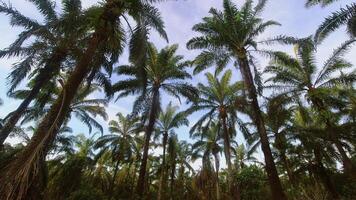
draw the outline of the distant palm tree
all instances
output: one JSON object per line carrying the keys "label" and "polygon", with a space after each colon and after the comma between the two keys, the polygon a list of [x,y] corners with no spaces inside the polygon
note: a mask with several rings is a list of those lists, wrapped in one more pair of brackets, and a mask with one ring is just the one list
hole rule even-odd
{"label": "distant palm tree", "polygon": [[163,135],[162,142],[163,153],[162,156],[161,171],[160,178],[158,195],[157,199],[159,200],[163,198],[162,195],[164,188],[165,183],[164,183],[166,175],[167,168],[166,163],[166,149],[169,135],[173,135],[176,134],[174,129],[176,129],[182,126],[188,126],[189,122],[185,113],[183,112],[177,112],[178,108],[177,106],[173,106],[171,102],[167,105],[166,109],[161,112],[158,118],[157,124],[156,127],[156,131],[157,133],[155,137],[160,137],[158,136]]}
{"label": "distant palm tree", "polygon": [[113,134],[102,136],[98,138],[94,145],[95,149],[100,149],[99,155],[103,155],[105,152],[109,152],[112,157],[112,160],[115,164],[112,177],[109,188],[109,195],[112,195],[116,178],[118,171],[120,162],[128,161],[132,160],[132,157],[134,153],[134,147],[137,140],[137,136],[142,130],[142,126],[138,118],[133,117],[128,115],[126,116],[120,113],[117,113],[118,121],[112,120],[109,123],[109,131]]}
{"label": "distant palm tree", "polygon": [[292,57],[282,52],[277,52],[271,65],[265,68],[265,72],[271,73],[273,76],[266,81],[273,83],[269,87],[281,91],[281,95],[289,94],[296,98],[304,94],[307,99],[312,105],[324,118],[324,122],[327,127],[328,137],[335,145],[341,156],[344,169],[350,172],[354,170],[354,168],[350,159],[344,149],[343,144],[337,131],[336,116],[331,110],[331,108],[338,104],[340,107],[344,104],[338,100],[336,96],[339,92],[351,86],[356,80],[356,71],[344,72],[342,70],[351,68],[353,65],[341,57],[347,52],[349,46],[356,40],[348,41],[335,51],[325,63],[319,71],[315,61],[315,45],[310,37],[301,41],[296,44],[296,57]]}
{"label": "distant palm tree", "polygon": [[[176,182],[176,176],[179,178],[183,178],[184,176],[185,169],[187,168],[194,173],[194,170],[190,164],[191,158],[191,144],[190,144],[185,141],[179,141],[177,135],[172,135],[168,140],[168,145],[167,149],[168,155],[167,161],[169,167],[170,173],[170,181],[169,185],[170,189],[170,197],[172,198],[178,195],[179,188],[177,187]],[[177,166],[179,166],[178,173],[177,175],[176,171],[177,173]],[[181,183],[184,180],[180,180]]]}
{"label": "distant palm tree", "polygon": [[222,152],[223,148],[219,141],[221,138],[220,134],[219,136],[220,129],[219,131],[220,128],[218,124],[213,122],[208,129],[202,129],[206,131],[201,130],[195,133],[194,132],[193,138],[200,138],[200,140],[199,140],[193,144],[192,145],[192,151],[193,155],[202,152],[203,154],[202,158],[203,162],[203,168],[211,166],[210,165],[210,157],[213,156],[214,158],[215,163],[216,181],[216,196],[217,200],[220,200],[221,198],[219,183],[220,158],[219,154]]}
{"label": "distant palm tree", "polygon": [[237,99],[243,99],[242,94],[243,89],[243,85],[241,82],[231,83],[232,74],[232,70],[227,70],[222,76],[220,80],[215,76],[210,73],[206,73],[206,77],[208,81],[208,85],[198,84],[199,94],[199,98],[194,100],[193,104],[187,111],[187,113],[191,113],[199,111],[206,111],[207,113],[202,116],[191,129],[191,134],[198,128],[203,126],[206,121],[209,128],[211,120],[217,120],[222,128],[222,136],[224,143],[224,152],[228,168],[228,172],[230,173],[229,177],[231,177],[232,172],[233,168],[230,149],[231,149],[231,140],[233,137],[228,127],[234,127],[237,122],[241,125],[243,124],[241,120],[237,117],[236,112],[236,103]]}
{"label": "distant palm tree", "polygon": [[138,195],[142,195],[145,190],[146,168],[151,136],[154,131],[155,124],[161,110],[161,93],[164,91],[170,95],[180,100],[180,95],[189,99],[194,99],[197,94],[196,89],[184,80],[192,78],[185,68],[189,66],[189,62],[183,61],[183,56],[177,55],[178,45],[169,46],[159,51],[150,43],[147,54],[147,59],[145,68],[147,76],[146,86],[143,86],[143,78],[141,75],[141,66],[131,65],[133,66],[121,66],[117,68],[117,73],[130,76],[128,79],[120,81],[113,85],[113,91],[121,91],[118,97],[126,96],[130,94],[141,94],[137,99],[134,106],[134,113],[137,113],[143,110],[143,116],[148,116],[148,122],[145,133],[145,142],[139,178],[137,186],[137,191]]}
{"label": "distant palm tree", "polygon": [[[255,65],[252,52],[259,52],[257,38],[269,27],[273,25],[279,25],[279,23],[272,21],[263,21],[260,15],[266,3],[266,0],[261,0],[253,7],[253,0],[248,0],[242,5],[240,9],[229,0],[223,0],[223,11],[219,11],[213,8],[210,9],[210,16],[203,18],[203,22],[194,25],[193,30],[203,34],[190,40],[186,46],[190,49],[203,49],[204,51],[195,59],[194,64],[196,65],[195,72],[199,72],[215,64],[219,71],[232,61],[236,61],[233,64],[239,67],[249,98],[251,102],[252,118],[261,137],[262,150],[264,155],[268,177],[272,193],[274,199],[286,199],[282,186],[280,182],[268,139],[264,121],[257,96],[262,93],[262,85],[260,75]],[[278,37],[267,42],[268,43],[284,40],[286,42],[291,38],[282,37]]]}
{"label": "distant palm tree", "polygon": [[0,5],[0,12],[10,16],[12,26],[17,26],[25,29],[9,47],[0,52],[0,58],[7,57],[15,57],[20,56],[22,60],[14,65],[14,68],[8,77],[10,85],[9,94],[11,94],[25,77],[31,77],[32,81],[30,92],[26,96],[16,110],[10,113],[7,117],[3,128],[0,132],[0,146],[5,140],[32,101],[47,84],[58,76],[60,70],[64,68],[63,63],[70,54],[73,56],[74,52],[78,50],[78,43],[82,40],[85,35],[85,29],[80,29],[80,23],[83,23],[81,4],[80,0],[63,0],[62,14],[56,13],[55,6],[52,1],[48,0],[36,1],[30,1],[35,5],[44,18],[44,23],[42,24],[33,19],[28,18],[12,7],[5,4]]}

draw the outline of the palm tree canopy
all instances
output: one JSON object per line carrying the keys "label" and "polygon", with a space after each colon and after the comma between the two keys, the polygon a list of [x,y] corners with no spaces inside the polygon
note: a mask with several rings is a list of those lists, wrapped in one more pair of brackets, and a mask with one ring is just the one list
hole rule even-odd
{"label": "palm tree canopy", "polygon": [[167,106],[165,110],[162,112],[160,114],[158,118],[157,125],[157,130],[160,132],[165,132],[169,133],[174,134],[174,129],[183,126],[187,126],[189,125],[189,121],[188,120],[185,112],[177,112],[179,108],[178,106],[173,106],[171,101]]}
{"label": "palm tree canopy", "polygon": [[352,68],[352,64],[345,60],[343,56],[349,49],[350,45],[356,41],[354,39],[350,40],[343,44],[333,52],[333,53],[319,69],[316,63],[315,58],[316,48],[315,50],[315,45],[311,38],[308,38],[296,44],[295,49],[296,55],[294,57],[281,52],[276,52],[270,66],[266,67],[265,72],[271,73],[273,76],[265,81],[272,83],[269,87],[280,91],[284,94],[290,94],[294,95],[307,94],[308,98],[316,97],[332,100],[332,94],[341,89],[346,88],[351,85],[356,81],[356,70],[351,71],[347,69]]}
{"label": "palm tree canopy", "polygon": [[[183,61],[183,57],[176,54],[179,45],[168,46],[160,51],[159,52],[153,44],[150,44],[148,50],[146,64],[144,68],[148,77],[141,77],[141,66],[131,65],[119,66],[116,71],[120,75],[130,76],[130,78],[120,81],[113,85],[113,91],[118,91],[119,92],[118,98],[133,94],[140,94],[134,105],[134,113],[137,113],[143,110],[148,111],[150,106],[146,101],[150,101],[151,94],[155,89],[162,90],[170,95],[180,100],[180,95],[189,99],[194,99],[197,94],[196,90],[192,85],[185,81],[186,79],[190,79],[191,75],[185,70],[189,65],[189,61]],[[146,82],[147,83],[146,87],[142,84]],[[146,81],[142,79],[147,78]]]}
{"label": "palm tree canopy", "polygon": [[203,126],[206,121],[208,126],[213,119],[219,119],[223,115],[227,115],[234,120],[238,119],[236,115],[236,100],[242,98],[242,92],[243,86],[242,82],[231,83],[232,74],[232,70],[228,70],[219,78],[210,73],[205,74],[208,83],[209,84],[205,85],[201,83],[198,84],[199,96],[198,98],[194,100],[192,105],[186,112],[190,114],[194,112],[201,111],[207,111],[192,127],[190,133],[192,133],[198,128]]}
{"label": "palm tree canopy", "polygon": [[275,25],[279,25],[279,23],[270,20],[266,21],[259,17],[266,3],[266,0],[258,1],[257,5],[253,6],[253,0],[248,0],[242,5],[240,9],[229,0],[224,0],[223,5],[223,11],[219,11],[213,8],[211,8],[209,12],[211,16],[203,18],[203,22],[197,24],[192,27],[194,31],[201,33],[201,36],[193,37],[187,44],[188,49],[201,49],[205,50],[194,59],[195,68],[194,73],[198,73],[215,64],[218,70],[220,70],[226,66],[231,60],[231,58],[238,56],[245,56],[246,51],[252,50],[256,51],[258,43],[256,38],[269,27]]}

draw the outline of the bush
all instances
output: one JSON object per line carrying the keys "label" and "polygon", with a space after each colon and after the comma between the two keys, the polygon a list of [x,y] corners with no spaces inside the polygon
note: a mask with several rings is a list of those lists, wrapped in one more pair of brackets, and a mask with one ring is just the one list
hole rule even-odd
{"label": "bush", "polygon": [[237,173],[235,182],[236,181],[240,188],[241,194],[241,199],[244,200],[264,200],[269,199],[270,195],[266,186],[267,184],[266,180],[267,180],[266,176],[264,173],[263,169],[255,165],[253,165],[243,168]]}

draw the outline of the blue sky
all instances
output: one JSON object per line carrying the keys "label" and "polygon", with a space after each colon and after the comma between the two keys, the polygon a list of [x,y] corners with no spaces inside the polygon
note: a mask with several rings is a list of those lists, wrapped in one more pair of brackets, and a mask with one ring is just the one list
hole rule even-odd
{"label": "blue sky", "polygon": [[[283,25],[277,26],[266,31],[260,38],[267,38],[282,34],[291,36],[304,37],[313,34],[317,27],[323,20],[327,16],[332,12],[354,1],[351,0],[344,0],[325,8],[321,8],[317,6],[307,9],[304,6],[305,1],[301,0],[269,0],[263,14],[263,18],[277,21]],[[179,54],[184,55],[186,59],[192,59],[197,55],[198,51],[190,51],[185,48],[186,42],[191,38],[196,35],[191,29],[193,25],[201,21],[201,18],[208,15],[210,7],[221,8],[222,0],[178,0],[165,2],[157,5],[163,17],[168,35],[170,44],[178,43],[180,45]],[[6,78],[11,69],[11,65],[19,59],[13,58],[9,59],[5,58],[0,60],[0,96],[4,101],[4,106],[0,106],[0,118],[5,116],[9,112],[14,110],[20,102],[6,97],[7,86],[6,85]],[[332,34],[318,49],[318,61],[321,62],[326,59],[339,44],[347,38],[344,28]],[[9,21],[8,17],[4,15],[0,15],[0,49],[7,47],[16,37],[21,30],[17,28],[9,26]],[[134,97],[128,97],[109,104],[107,111],[111,119],[115,119],[116,112],[130,113]],[[40,14],[36,11],[35,7],[25,0],[8,0],[12,5],[25,15],[41,21]],[[72,120],[69,125],[74,129],[74,133],[88,133],[87,128],[75,120]],[[154,33],[150,38],[160,49],[168,44]],[[180,139],[189,140],[189,127],[177,129]],[[354,47],[346,57],[355,65],[356,60],[355,56],[356,50]],[[82,0],[84,8],[97,3],[100,1],[92,0]],[[274,46],[270,48],[286,51],[292,53],[292,47]],[[179,103],[165,94],[162,99],[165,105],[171,100],[177,105]],[[269,62],[264,58],[260,58],[258,66],[262,69]],[[204,80],[203,74],[195,76],[192,82],[194,84]],[[189,118],[192,125],[201,113],[196,113]],[[120,59],[120,64],[125,64],[127,60],[127,52]],[[240,78],[239,73],[235,70],[233,75],[235,80]],[[233,0],[236,4],[241,4],[242,0]],[[242,142],[241,136],[237,137],[238,143]],[[180,105],[183,110],[187,105]],[[57,4],[60,5],[60,0],[56,0]],[[104,124],[108,123],[98,119]]]}

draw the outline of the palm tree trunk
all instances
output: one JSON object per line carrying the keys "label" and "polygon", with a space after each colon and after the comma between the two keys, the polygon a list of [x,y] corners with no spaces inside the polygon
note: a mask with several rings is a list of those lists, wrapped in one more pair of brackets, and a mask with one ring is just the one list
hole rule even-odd
{"label": "palm tree trunk", "polygon": [[106,37],[106,29],[101,29],[95,31],[92,37],[89,41],[88,46],[83,55],[74,69],[63,88],[63,90],[59,97],[51,107],[49,111],[39,125],[30,142],[14,160],[7,165],[7,169],[2,172],[0,180],[0,196],[6,197],[9,199],[22,199],[26,197],[30,191],[32,191],[34,183],[41,179],[38,169],[39,161],[45,157],[49,149],[52,145],[57,135],[59,129],[66,117],[72,100],[73,100],[80,85],[90,70],[89,66],[99,45]]}
{"label": "palm tree trunk", "polygon": [[270,148],[270,144],[268,138],[263,117],[260,108],[257,98],[257,92],[254,83],[248,60],[246,50],[244,50],[238,54],[238,61],[243,80],[247,89],[249,97],[251,101],[251,105],[253,113],[253,120],[256,125],[258,133],[259,133],[260,137],[262,150],[264,154],[266,171],[268,176],[269,184],[271,188],[273,199],[283,200],[287,199],[282,187],[278,174],[272,153]]}
{"label": "palm tree trunk", "polygon": [[156,121],[157,116],[159,107],[159,87],[154,87],[153,90],[152,102],[149,119],[149,122],[146,130],[144,147],[143,152],[143,156],[141,162],[140,170],[136,189],[138,196],[141,197],[145,191],[146,169],[148,157],[148,153],[149,149],[151,136],[154,130],[154,126]]}
{"label": "palm tree trunk", "polygon": [[227,125],[227,116],[223,112],[221,116],[222,120],[224,143],[224,150],[226,161],[228,168],[228,174],[229,174],[227,179],[228,183],[228,190],[231,195],[235,199],[239,200],[240,198],[240,191],[239,187],[236,188],[236,192],[235,189],[233,186],[233,179],[232,181],[233,173],[233,169],[231,159],[231,153],[230,148],[231,150],[230,143],[230,138]]}
{"label": "palm tree trunk", "polygon": [[160,200],[162,199],[163,185],[165,175],[166,165],[165,161],[166,153],[166,146],[168,138],[168,133],[166,130],[163,135],[163,139],[162,143],[163,147],[163,154],[161,171],[160,178],[159,186],[158,197],[157,199]]}
{"label": "palm tree trunk", "polygon": [[65,51],[59,49],[56,50],[48,61],[44,68],[40,70],[39,74],[36,78],[34,82],[35,84],[32,88],[30,92],[27,96],[21,103],[16,110],[11,113],[2,128],[0,132],[0,149],[6,139],[12,131],[15,126],[32,101],[38,94],[43,86],[51,80],[55,73],[59,71],[61,63],[65,58],[67,54]]}
{"label": "palm tree trunk", "polygon": [[218,153],[214,153],[215,166],[216,172],[216,196],[217,200],[220,200],[220,194],[219,179],[219,158]]}

